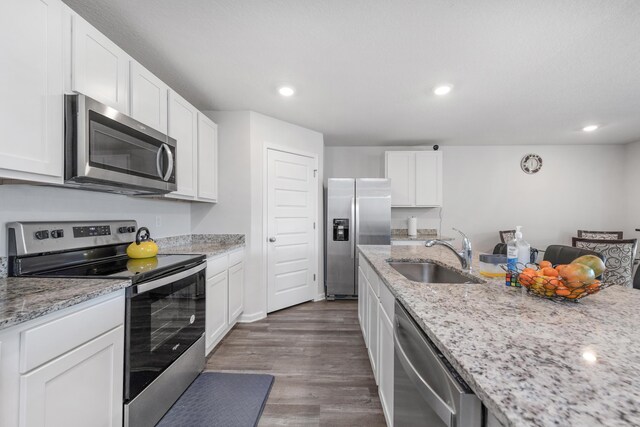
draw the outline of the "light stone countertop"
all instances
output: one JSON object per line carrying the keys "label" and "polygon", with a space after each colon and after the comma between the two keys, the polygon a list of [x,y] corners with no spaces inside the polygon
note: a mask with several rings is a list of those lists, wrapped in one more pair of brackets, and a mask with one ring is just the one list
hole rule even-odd
{"label": "light stone countertop", "polygon": [[57,278],[13,277],[0,278],[0,330],[89,300],[128,287],[131,283],[129,279],[79,279]]}
{"label": "light stone countertop", "polygon": [[167,238],[162,238],[156,239],[159,249],[159,253],[166,254],[201,254],[208,257],[212,257],[226,253],[245,246],[245,236],[242,234],[195,234],[193,235],[186,235]]}
{"label": "light stone countertop", "polygon": [[[559,303],[529,295],[522,289],[505,287],[502,279],[487,280],[478,274],[473,275],[487,282],[483,284],[424,284],[410,281],[389,266],[387,260],[423,261],[428,260],[460,270],[459,262],[451,252],[442,247],[428,248],[420,246],[359,246],[360,250],[396,297],[484,403],[503,424],[510,426],[640,426],[640,291],[628,288],[611,287],[575,303]],[[474,258],[474,270],[478,271],[478,256]],[[595,362],[587,361],[585,354],[596,358]]]}
{"label": "light stone countertop", "polygon": [[[0,330],[41,316],[130,286],[131,282],[127,279],[118,279],[80,278],[76,279],[60,278],[12,277],[0,278]],[[240,234],[199,234],[162,238],[157,239],[161,254],[203,254],[209,257],[226,253],[245,246],[245,236]],[[1,260],[6,261],[6,257]]]}

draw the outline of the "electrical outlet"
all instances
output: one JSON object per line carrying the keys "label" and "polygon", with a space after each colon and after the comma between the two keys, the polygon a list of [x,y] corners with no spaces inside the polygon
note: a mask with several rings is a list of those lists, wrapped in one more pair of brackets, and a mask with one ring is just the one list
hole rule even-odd
{"label": "electrical outlet", "polygon": [[155,219],[156,227],[158,228],[162,227],[162,217],[160,215],[156,215]]}

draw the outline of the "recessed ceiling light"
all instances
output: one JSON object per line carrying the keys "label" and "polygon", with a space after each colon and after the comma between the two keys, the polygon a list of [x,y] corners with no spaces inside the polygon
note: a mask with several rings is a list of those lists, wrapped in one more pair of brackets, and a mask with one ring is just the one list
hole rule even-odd
{"label": "recessed ceiling light", "polygon": [[446,95],[450,93],[453,87],[454,86],[448,85],[442,85],[434,88],[434,94],[439,95],[437,96],[442,96]]}
{"label": "recessed ceiling light", "polygon": [[279,88],[278,91],[282,96],[289,97],[295,94],[295,89],[289,86],[283,86]]}
{"label": "recessed ceiling light", "polygon": [[584,127],[581,129],[585,132],[592,132],[598,129],[600,127],[597,125],[589,125]]}

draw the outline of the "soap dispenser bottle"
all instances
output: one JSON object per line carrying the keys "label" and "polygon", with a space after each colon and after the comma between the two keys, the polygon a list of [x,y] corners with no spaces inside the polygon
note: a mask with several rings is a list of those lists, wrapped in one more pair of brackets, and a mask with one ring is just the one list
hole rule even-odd
{"label": "soap dispenser bottle", "polygon": [[517,226],[516,229],[515,238],[507,243],[507,266],[509,273],[507,276],[507,285],[512,286],[521,286],[517,281],[517,275],[516,271],[524,269],[529,262],[530,264],[530,245],[523,238],[522,231],[522,226]]}

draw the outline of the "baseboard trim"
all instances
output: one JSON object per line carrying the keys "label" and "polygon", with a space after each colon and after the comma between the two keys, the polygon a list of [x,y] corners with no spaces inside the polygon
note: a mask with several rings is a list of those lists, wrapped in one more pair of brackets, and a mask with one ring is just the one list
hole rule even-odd
{"label": "baseboard trim", "polygon": [[254,313],[250,314],[246,314],[244,313],[237,319],[238,323],[251,323],[256,321],[261,320],[267,317],[267,313],[261,311],[259,312]]}
{"label": "baseboard trim", "polygon": [[325,294],[323,293],[321,293],[316,296],[316,298],[312,301],[316,302],[320,302],[319,301],[325,300]]}

